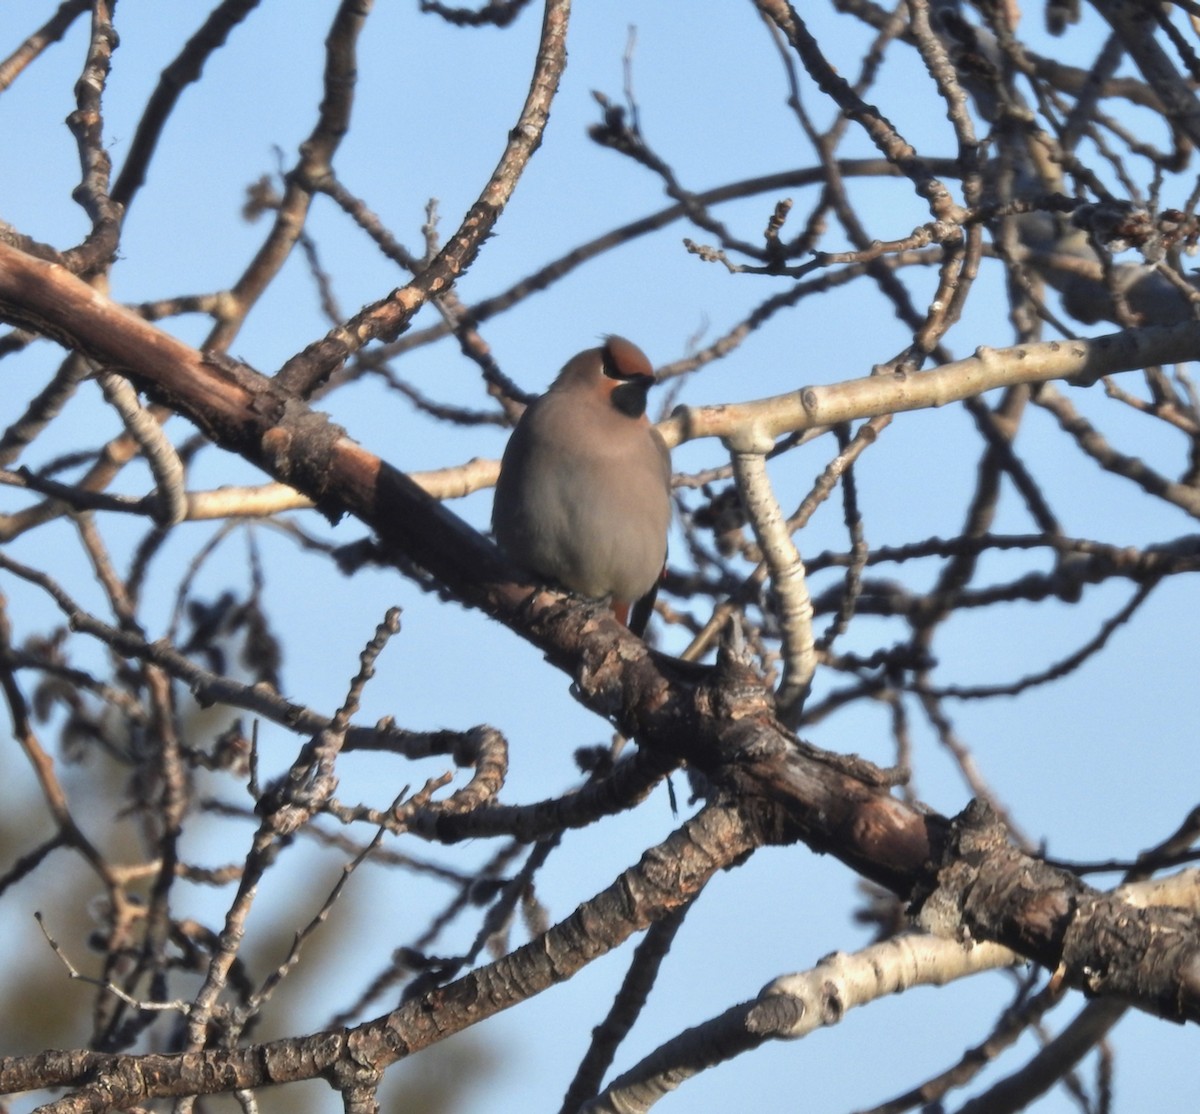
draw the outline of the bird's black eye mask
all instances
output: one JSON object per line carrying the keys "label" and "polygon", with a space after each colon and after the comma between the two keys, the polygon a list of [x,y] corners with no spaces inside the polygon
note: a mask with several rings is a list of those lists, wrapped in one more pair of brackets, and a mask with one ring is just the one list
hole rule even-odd
{"label": "bird's black eye mask", "polygon": [[[632,418],[639,418],[646,412],[647,394],[654,381],[652,377],[641,375],[630,377],[615,375],[611,377],[621,380],[611,393],[612,404],[620,412]],[[606,367],[605,375],[609,374]]]}

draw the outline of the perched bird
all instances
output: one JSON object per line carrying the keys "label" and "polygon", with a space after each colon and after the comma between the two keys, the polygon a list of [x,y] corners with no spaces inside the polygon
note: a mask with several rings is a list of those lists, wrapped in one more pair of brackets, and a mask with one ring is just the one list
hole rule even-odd
{"label": "perched bird", "polygon": [[496,488],[492,519],[495,537],[502,548],[517,564],[588,599],[610,598],[618,619],[640,634],[645,628],[665,563],[670,515],[671,464],[667,445],[645,415],[648,389],[655,383],[652,365],[638,347],[620,336],[608,336],[601,347],[582,351],[565,365],[547,392],[528,405],[506,447]]}

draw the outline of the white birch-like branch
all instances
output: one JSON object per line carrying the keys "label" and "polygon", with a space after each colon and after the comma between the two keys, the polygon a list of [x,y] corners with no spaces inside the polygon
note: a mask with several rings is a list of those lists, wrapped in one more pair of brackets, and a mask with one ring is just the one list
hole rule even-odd
{"label": "white birch-like branch", "polygon": [[1200,322],[1190,321],[1179,325],[1128,330],[1094,338],[1021,345],[1003,349],[980,347],[972,356],[917,373],[867,376],[822,386],[807,386],[784,394],[747,402],[695,407],[680,406],[659,428],[670,446],[705,437],[720,437],[736,447],[747,430],[757,439],[883,415],[940,406],[1009,386],[1062,380],[1076,386],[1090,386],[1104,376],[1160,365],[1200,360]]}
{"label": "white birch-like branch", "polygon": [[786,519],[772,490],[763,452],[734,450],[731,455],[737,488],[768,570],[777,601],[776,613],[780,622],[782,641],[783,676],[776,694],[777,711],[785,723],[800,709],[809,691],[817,663],[813,626],[813,609],[802,558],[792,539]]}
{"label": "white birch-like branch", "polygon": [[[187,519],[204,520],[234,517],[264,517],[287,511],[313,508],[313,501],[285,484],[269,483],[249,486],[227,486],[212,490],[189,493]],[[406,473],[410,479],[434,498],[440,500],[461,498],[474,492],[494,485],[499,469],[499,462],[493,459],[474,458],[462,464],[434,470]]]}
{"label": "white birch-like branch", "polygon": [[185,470],[172,442],[154,416],[143,408],[131,383],[125,377],[106,369],[98,373],[97,378],[106,399],[120,415],[127,431],[140,447],[155,480],[156,496],[153,506],[153,517],[160,526],[169,527],[181,522],[187,517],[187,499],[185,487]]}
{"label": "white birch-like branch", "polygon": [[1200,868],[1187,868],[1170,875],[1123,884],[1115,889],[1114,893],[1127,903],[1136,908],[1160,907],[1165,906],[1200,911]]}
{"label": "white birch-like branch", "polygon": [[[228,485],[214,489],[186,493],[186,521],[243,518],[263,518],[289,511],[312,509],[314,505],[311,499],[281,482],[256,485]],[[440,500],[459,498],[494,485],[499,468],[497,460],[474,458],[462,464],[434,470],[408,473],[410,479],[434,498]],[[50,498],[42,503],[10,515],[0,515],[0,541],[7,541],[42,523],[54,513],[53,506],[57,502],[71,503],[72,488],[64,484],[62,495],[50,490],[46,482],[36,483],[27,475],[0,469],[0,484],[31,488],[49,493]],[[78,506],[143,514],[158,494],[145,499],[81,492]]]}
{"label": "white birch-like branch", "polygon": [[780,977],[764,987],[756,1000],[737,1006],[667,1042],[610,1084],[608,1088],[583,1108],[586,1114],[644,1114],[660,1099],[700,1072],[773,1039],[799,1039],[817,1029],[839,1023],[848,1010],[919,985],[941,985],[984,971],[1010,966],[1025,961],[1012,950],[993,943],[964,944],[951,939],[911,932],[871,946],[853,954],[833,953],[809,971]]}
{"label": "white birch-like branch", "polygon": [[792,1024],[768,1034],[779,1039],[800,1039],[820,1027],[839,1022],[847,1010],[919,986],[940,986],[979,973],[1026,962],[1020,955],[1005,946],[989,942],[963,943],[955,939],[916,932],[901,934],[852,954],[834,952],[809,971],[780,976],[760,991],[759,1003],[778,995],[788,997],[800,1014]]}

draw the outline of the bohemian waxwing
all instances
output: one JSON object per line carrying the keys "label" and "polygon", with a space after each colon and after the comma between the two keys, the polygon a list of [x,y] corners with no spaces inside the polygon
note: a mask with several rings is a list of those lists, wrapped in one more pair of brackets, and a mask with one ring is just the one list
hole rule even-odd
{"label": "bohemian waxwing", "polygon": [[580,352],[565,365],[548,391],[527,406],[506,447],[495,492],[492,521],[496,540],[511,559],[539,575],[589,599],[611,598],[616,616],[639,635],[645,627],[665,562],[671,507],[671,468],[668,447],[646,416],[647,391],[654,383],[653,367],[638,347],[620,336],[608,336],[603,346]]}

